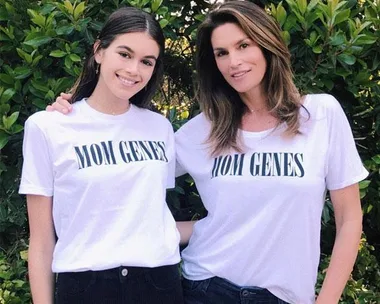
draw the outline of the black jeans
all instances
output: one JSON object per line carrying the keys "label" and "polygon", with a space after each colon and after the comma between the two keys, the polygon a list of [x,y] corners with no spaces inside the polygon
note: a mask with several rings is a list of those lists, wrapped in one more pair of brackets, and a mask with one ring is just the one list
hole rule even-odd
{"label": "black jeans", "polygon": [[153,268],[137,267],[122,267],[101,271],[93,271],[62,273],[58,274],[56,285],[56,304],[183,304],[183,299],[180,275],[178,265],[171,265]]}
{"label": "black jeans", "polygon": [[265,289],[257,287],[241,287],[219,277],[214,277],[206,280],[196,281],[188,280],[184,278],[182,283],[184,292],[185,304],[287,304],[286,302],[278,298]]}

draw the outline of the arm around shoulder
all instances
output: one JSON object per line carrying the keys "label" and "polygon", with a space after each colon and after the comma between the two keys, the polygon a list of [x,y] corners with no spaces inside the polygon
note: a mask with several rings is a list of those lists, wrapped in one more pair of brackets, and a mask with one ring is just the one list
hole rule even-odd
{"label": "arm around shoulder", "polygon": [[188,243],[192,234],[193,230],[193,227],[196,222],[197,221],[177,221],[176,224],[177,228],[180,233],[180,245],[184,245]]}

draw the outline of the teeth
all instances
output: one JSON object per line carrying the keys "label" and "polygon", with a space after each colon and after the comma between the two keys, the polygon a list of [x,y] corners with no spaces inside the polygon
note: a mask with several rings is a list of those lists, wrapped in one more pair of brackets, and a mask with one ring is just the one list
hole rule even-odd
{"label": "teeth", "polygon": [[121,80],[121,81],[123,84],[128,85],[133,85],[137,82],[135,81],[124,78],[120,76],[117,77]]}
{"label": "teeth", "polygon": [[233,73],[233,77],[239,77],[245,74],[247,72],[242,72],[234,74]]}

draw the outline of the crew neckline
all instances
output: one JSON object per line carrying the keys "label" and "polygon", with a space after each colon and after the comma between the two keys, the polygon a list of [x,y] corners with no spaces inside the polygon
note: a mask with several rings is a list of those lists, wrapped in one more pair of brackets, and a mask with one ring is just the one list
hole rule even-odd
{"label": "crew neckline", "polygon": [[117,121],[124,120],[134,112],[136,107],[136,106],[132,104],[131,103],[129,108],[126,112],[119,114],[116,115],[103,113],[95,109],[88,104],[88,98],[83,98],[82,100],[78,102],[82,110],[86,113],[93,117],[100,119],[111,121]]}
{"label": "crew neckline", "polygon": [[[278,131],[282,131],[286,128],[286,124],[284,121],[276,126],[271,128],[260,131],[247,131],[240,128],[238,129],[241,135],[242,133],[243,137],[258,138],[263,138],[270,134],[270,133]],[[302,106],[306,106],[308,102],[309,98],[309,94],[306,94],[303,101]],[[303,108],[299,109],[302,110],[302,109]]]}

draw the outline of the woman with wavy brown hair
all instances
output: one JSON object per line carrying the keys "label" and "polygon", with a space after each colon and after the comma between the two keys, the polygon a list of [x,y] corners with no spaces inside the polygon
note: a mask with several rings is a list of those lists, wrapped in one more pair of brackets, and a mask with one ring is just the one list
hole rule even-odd
{"label": "woman with wavy brown hair", "polygon": [[326,190],[329,190],[335,213],[337,233],[330,265],[322,288],[316,301],[319,304],[337,303],[354,264],[361,233],[361,212],[358,183],[368,175],[360,160],[349,125],[340,105],[331,95],[323,94],[301,96],[294,84],[290,63],[290,54],[282,38],[279,26],[266,12],[254,4],[246,1],[229,1],[210,12],[198,30],[197,47],[198,96],[202,113],[184,125],[176,134],[178,173],[188,172],[193,178],[209,215],[195,224],[188,246],[182,251],[185,303],[285,303],[310,304],[315,302],[315,286],[320,253],[320,223]]}
{"label": "woman with wavy brown hair", "polygon": [[[254,4],[246,1],[228,1],[210,12],[198,30],[197,45],[198,99],[203,113],[190,120],[176,134],[177,174],[189,173],[193,178],[208,214],[205,218],[196,222],[177,222],[183,242],[190,242],[182,253],[185,303],[192,304],[208,303],[217,304],[250,304],[263,303],[324,304],[337,303],[354,264],[361,232],[362,218],[358,182],[366,177],[367,173],[360,160],[347,119],[338,101],[332,95],[322,94],[301,96],[294,84],[290,63],[290,53],[281,36],[281,29],[266,12]],[[322,289],[316,299],[315,288],[320,251],[321,215],[327,189],[334,207],[337,232],[331,260]],[[55,109],[62,111],[64,104],[60,98],[54,105]]]}

